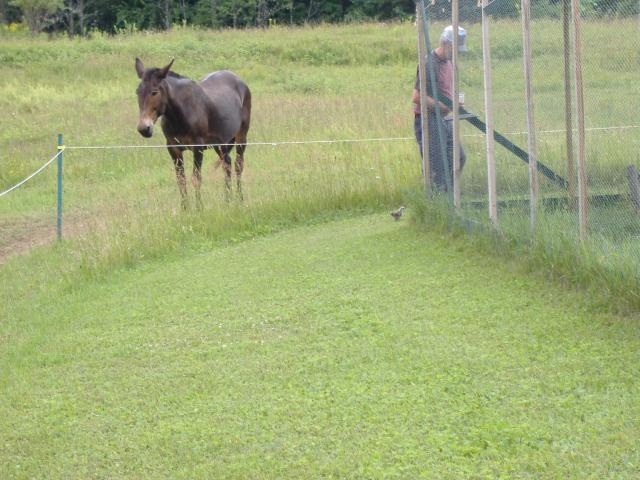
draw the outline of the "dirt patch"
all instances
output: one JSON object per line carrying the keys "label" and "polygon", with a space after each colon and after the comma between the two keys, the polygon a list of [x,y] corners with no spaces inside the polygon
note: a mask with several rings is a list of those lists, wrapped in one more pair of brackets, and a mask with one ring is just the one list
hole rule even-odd
{"label": "dirt patch", "polygon": [[[0,265],[4,264],[9,257],[25,253],[36,247],[51,243],[56,240],[56,223],[55,218],[29,218],[0,219]],[[63,225],[63,233],[65,237],[76,236],[85,228],[79,218],[65,218]]]}

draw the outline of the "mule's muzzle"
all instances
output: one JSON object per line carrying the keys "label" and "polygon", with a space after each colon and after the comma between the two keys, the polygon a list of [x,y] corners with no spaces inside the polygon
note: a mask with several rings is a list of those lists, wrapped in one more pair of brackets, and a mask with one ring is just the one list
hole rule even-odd
{"label": "mule's muzzle", "polygon": [[153,133],[153,125],[151,124],[139,124],[137,128],[139,132],[143,137],[148,138],[152,137]]}

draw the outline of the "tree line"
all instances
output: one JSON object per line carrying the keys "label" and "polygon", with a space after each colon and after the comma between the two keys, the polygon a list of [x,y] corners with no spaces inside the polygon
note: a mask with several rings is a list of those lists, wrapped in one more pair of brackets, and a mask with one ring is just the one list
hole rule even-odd
{"label": "tree line", "polygon": [[[189,25],[207,28],[234,28],[257,27],[267,28],[274,25],[296,25],[308,23],[327,22],[381,21],[412,18],[415,12],[415,0],[0,0],[0,23],[25,23],[32,33],[64,31],[71,35],[85,35],[92,30],[114,33],[122,31],[158,29],[169,30],[175,25]],[[639,2],[635,0],[582,0],[582,4],[589,10],[599,15],[637,15]],[[479,19],[478,0],[460,0],[460,17],[466,21],[475,21]],[[446,18],[450,16],[450,0],[427,0],[432,17]],[[500,0],[503,5],[501,16],[519,17],[520,0]],[[560,0],[544,0],[549,15],[558,15]]]}
{"label": "tree line", "polygon": [[411,16],[415,10],[414,0],[0,0],[0,21],[11,23],[24,21],[32,32],[55,29],[81,35],[93,29],[114,33],[124,30],[169,29],[175,25],[190,25],[211,28],[221,28],[268,27],[275,24],[301,24],[315,22],[333,22],[376,19],[385,20]]}

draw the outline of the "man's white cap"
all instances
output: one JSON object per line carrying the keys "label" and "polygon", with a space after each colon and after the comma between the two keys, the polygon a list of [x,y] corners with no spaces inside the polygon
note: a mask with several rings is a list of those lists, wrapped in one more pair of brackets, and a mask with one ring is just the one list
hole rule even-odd
{"label": "man's white cap", "polygon": [[[464,52],[468,51],[466,44],[466,40],[467,34],[465,29],[459,26],[458,29],[458,52]],[[445,28],[440,38],[441,42],[445,41],[453,45],[453,26],[450,25]]]}

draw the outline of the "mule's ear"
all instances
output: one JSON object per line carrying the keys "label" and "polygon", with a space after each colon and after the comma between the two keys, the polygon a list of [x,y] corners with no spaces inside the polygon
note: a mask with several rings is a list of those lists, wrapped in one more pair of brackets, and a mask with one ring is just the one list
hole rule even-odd
{"label": "mule's ear", "polygon": [[139,78],[142,79],[145,71],[144,65],[140,59],[136,57],[135,64],[135,68]]}
{"label": "mule's ear", "polygon": [[159,70],[158,75],[161,79],[165,78],[168,74],[175,59],[173,58],[172,58],[169,64]]}

